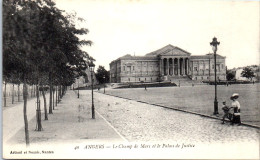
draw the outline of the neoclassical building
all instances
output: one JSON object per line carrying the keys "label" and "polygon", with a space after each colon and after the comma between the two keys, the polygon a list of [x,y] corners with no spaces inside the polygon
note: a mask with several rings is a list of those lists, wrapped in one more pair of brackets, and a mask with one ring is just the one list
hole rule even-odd
{"label": "neoclassical building", "polygon": [[[111,83],[137,82],[150,82],[167,81],[186,80],[194,80],[198,81],[209,80],[214,81],[214,55],[211,53],[204,55],[195,55],[193,56],[188,52],[178,47],[171,45],[167,45],[167,46],[147,54],[144,56],[132,56],[128,54],[119,58],[115,60],[110,63],[110,79]],[[217,60],[216,64],[217,72],[217,80],[226,80],[226,70],[225,57],[217,55]]]}

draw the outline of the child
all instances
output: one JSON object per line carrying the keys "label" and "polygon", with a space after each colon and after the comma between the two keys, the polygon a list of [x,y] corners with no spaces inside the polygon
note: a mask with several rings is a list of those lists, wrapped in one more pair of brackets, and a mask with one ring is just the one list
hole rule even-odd
{"label": "child", "polygon": [[222,120],[222,124],[224,124],[225,118],[229,118],[229,109],[230,109],[227,105],[226,107],[226,102],[224,102],[226,101],[222,102],[223,105],[222,109],[224,112],[223,119]]}

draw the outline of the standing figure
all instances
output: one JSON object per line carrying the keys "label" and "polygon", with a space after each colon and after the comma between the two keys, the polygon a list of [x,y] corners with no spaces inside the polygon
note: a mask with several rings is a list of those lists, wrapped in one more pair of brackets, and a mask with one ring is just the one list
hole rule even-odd
{"label": "standing figure", "polygon": [[232,107],[230,108],[227,106],[225,101],[221,103],[223,104],[223,105],[222,109],[224,113],[222,121],[222,124],[224,124],[225,118],[228,118],[231,122],[232,116],[229,115],[231,115],[230,110]]}
{"label": "standing figure", "polygon": [[234,123],[238,123],[239,126],[241,124],[240,113],[240,104],[237,99],[238,99],[239,95],[240,94],[234,93],[231,97],[230,99],[232,100],[232,104],[231,104],[234,109],[232,124],[233,125]]}

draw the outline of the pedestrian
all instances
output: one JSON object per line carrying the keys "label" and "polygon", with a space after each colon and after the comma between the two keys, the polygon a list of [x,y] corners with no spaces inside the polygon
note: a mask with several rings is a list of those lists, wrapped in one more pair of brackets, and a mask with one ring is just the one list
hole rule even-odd
{"label": "pedestrian", "polygon": [[145,87],[145,91],[147,91],[146,84],[144,85]]}
{"label": "pedestrian", "polygon": [[240,113],[240,104],[237,99],[238,99],[239,95],[238,93],[234,93],[231,97],[230,99],[232,100],[232,108],[234,108],[233,119],[231,124],[234,125],[232,124],[237,123],[239,125],[241,124]]}
{"label": "pedestrian", "polygon": [[222,124],[224,124],[225,118],[228,118],[230,121],[231,119],[230,113],[231,115],[230,110],[231,109],[227,106],[225,101],[223,102],[222,103],[223,106],[222,109],[224,113],[222,121]]}

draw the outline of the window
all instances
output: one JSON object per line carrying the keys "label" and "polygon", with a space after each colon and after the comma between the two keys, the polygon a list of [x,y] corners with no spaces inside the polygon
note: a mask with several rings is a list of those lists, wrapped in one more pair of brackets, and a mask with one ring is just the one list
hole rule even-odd
{"label": "window", "polygon": [[204,65],[202,64],[200,64],[199,69],[201,72],[204,68]]}
{"label": "window", "polygon": [[151,80],[152,82],[152,77]]}
{"label": "window", "polygon": [[208,70],[209,69],[209,65],[207,63],[205,66],[205,70]]}
{"label": "window", "polygon": [[197,80],[197,77],[195,77],[195,80]]}
{"label": "window", "polygon": [[140,81],[141,81],[140,77],[139,80]]}
{"label": "window", "polygon": [[198,70],[197,67],[194,67],[194,70],[197,71]]}
{"label": "window", "polygon": [[131,66],[127,66],[127,71],[130,72],[131,70]]}
{"label": "window", "polygon": [[201,77],[201,80],[203,80],[203,77]]}
{"label": "window", "polygon": [[212,66],[212,69],[214,69],[214,63]]}
{"label": "window", "polygon": [[220,71],[220,65],[218,64],[216,64],[216,70],[219,71]]}
{"label": "window", "polygon": [[125,71],[125,66],[123,66],[123,71]]}
{"label": "window", "polygon": [[128,78],[129,83],[130,82],[130,78]]}
{"label": "window", "polygon": [[146,77],[145,80],[146,82]]}
{"label": "window", "polygon": [[133,72],[135,70],[135,66],[133,66]]}

